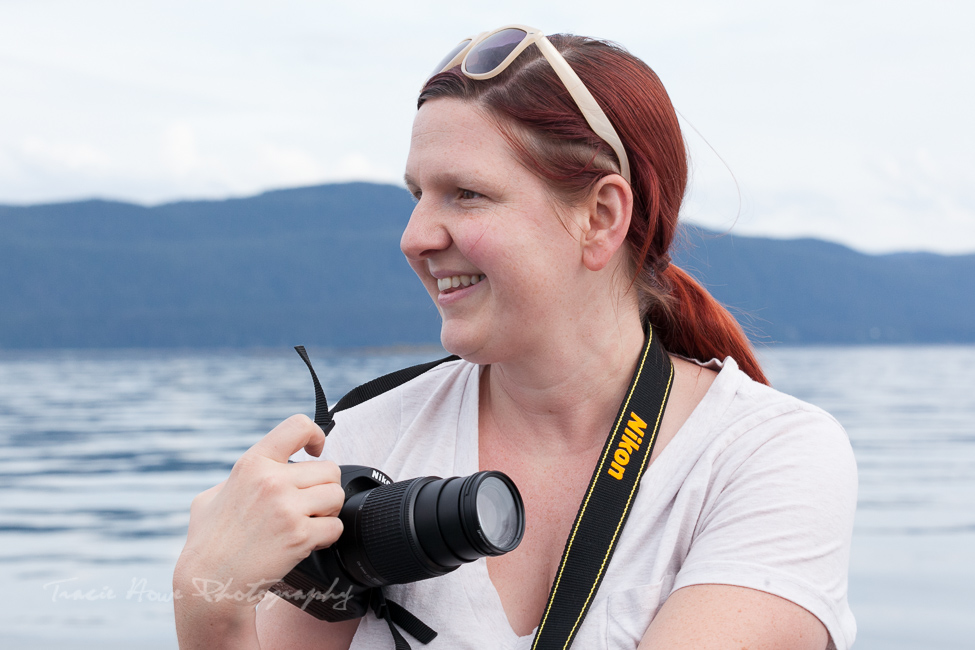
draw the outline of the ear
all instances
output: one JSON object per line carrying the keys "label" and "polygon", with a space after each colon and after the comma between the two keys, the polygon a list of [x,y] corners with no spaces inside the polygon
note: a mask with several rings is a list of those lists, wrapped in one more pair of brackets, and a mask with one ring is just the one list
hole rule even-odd
{"label": "ear", "polygon": [[590,271],[599,271],[608,265],[625,241],[630,225],[633,203],[632,191],[628,183],[618,174],[612,174],[600,179],[586,204],[582,224],[582,248],[583,262]]}

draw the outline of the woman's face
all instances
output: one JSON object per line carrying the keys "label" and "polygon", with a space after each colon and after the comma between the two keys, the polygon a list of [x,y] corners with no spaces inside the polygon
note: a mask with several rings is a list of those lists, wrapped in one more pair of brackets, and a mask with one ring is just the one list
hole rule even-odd
{"label": "woman's face", "polygon": [[409,189],[418,201],[400,243],[402,250],[439,309],[443,319],[442,340],[445,349],[476,363],[496,363],[509,358],[521,358],[555,341],[565,320],[580,316],[586,292],[578,290],[585,285],[577,210],[556,207],[543,182],[522,166],[499,129],[472,104],[453,99],[436,99],[423,104],[415,119],[405,178]]}

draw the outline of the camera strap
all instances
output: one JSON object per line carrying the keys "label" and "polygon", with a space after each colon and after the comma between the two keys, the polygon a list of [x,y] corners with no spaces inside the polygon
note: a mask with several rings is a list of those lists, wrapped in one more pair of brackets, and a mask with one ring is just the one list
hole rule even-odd
{"label": "camera strap", "polygon": [[385,598],[384,588],[373,588],[370,601],[370,606],[378,618],[387,622],[394,641],[395,650],[411,650],[411,646],[399,631],[397,626],[405,631],[424,644],[428,644],[437,636],[437,632],[431,629],[414,615],[396,602]]}
{"label": "camera strap", "polygon": [[446,362],[458,360],[459,356],[453,355],[437,360],[395,371],[372,380],[355,388],[341,398],[334,408],[329,410],[325,394],[304,347],[299,345],[294,348],[309,369],[313,380],[316,400],[316,409],[313,421],[321,427],[327,437],[335,425],[333,417],[336,412],[352,407],[388,391],[413,379],[439,365]]}
{"label": "camera strap", "polygon": [[594,471],[567,541],[546,608],[532,644],[532,650],[565,650],[571,645],[599,587],[615,549],[654,446],[673,382],[674,368],[649,322],[646,327],[646,341],[635,372],[612,429]]}

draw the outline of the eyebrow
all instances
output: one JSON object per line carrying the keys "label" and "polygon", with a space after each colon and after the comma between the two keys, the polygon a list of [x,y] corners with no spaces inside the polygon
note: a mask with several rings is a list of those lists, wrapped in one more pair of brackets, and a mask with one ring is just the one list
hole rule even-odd
{"label": "eyebrow", "polygon": [[[431,175],[429,181],[432,186],[443,184],[459,187],[470,188],[477,186],[482,186],[491,181],[477,174],[465,173],[459,174],[452,170],[445,170]],[[420,187],[419,183],[406,172],[403,178],[407,187]]]}

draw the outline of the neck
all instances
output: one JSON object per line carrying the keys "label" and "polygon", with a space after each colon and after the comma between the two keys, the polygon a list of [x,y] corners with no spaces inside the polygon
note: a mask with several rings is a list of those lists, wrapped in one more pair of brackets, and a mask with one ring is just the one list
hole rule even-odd
{"label": "neck", "polygon": [[644,342],[644,334],[638,313],[633,311],[624,318],[623,314],[610,312],[611,323],[574,321],[525,358],[506,360],[487,367],[482,375],[480,400],[482,430],[507,453],[530,456],[544,454],[551,457],[551,449],[557,449],[564,454],[582,454],[602,447],[633,374]]}

